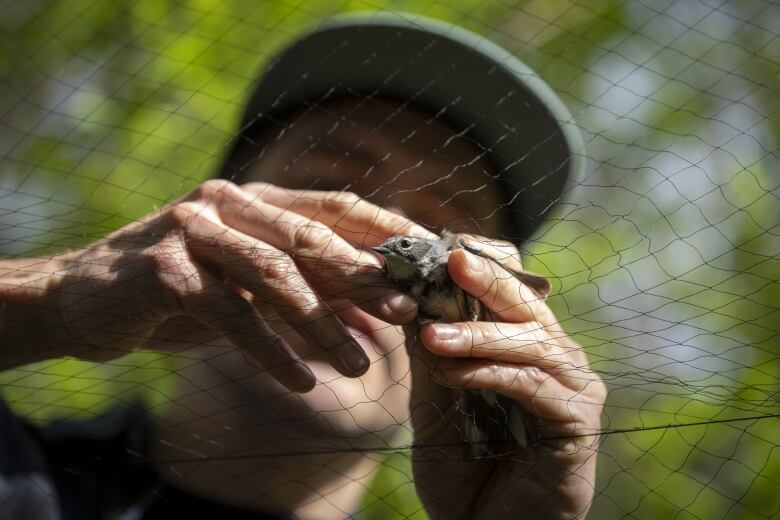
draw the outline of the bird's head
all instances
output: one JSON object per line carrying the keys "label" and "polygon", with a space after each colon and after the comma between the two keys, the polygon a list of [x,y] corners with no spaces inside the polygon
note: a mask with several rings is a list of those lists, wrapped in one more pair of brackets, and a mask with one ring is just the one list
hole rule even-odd
{"label": "bird's head", "polygon": [[380,246],[371,249],[385,257],[388,276],[391,280],[402,282],[410,282],[422,279],[426,279],[432,270],[446,263],[450,249],[446,243],[440,240],[428,239],[406,236],[393,236],[388,239]]}

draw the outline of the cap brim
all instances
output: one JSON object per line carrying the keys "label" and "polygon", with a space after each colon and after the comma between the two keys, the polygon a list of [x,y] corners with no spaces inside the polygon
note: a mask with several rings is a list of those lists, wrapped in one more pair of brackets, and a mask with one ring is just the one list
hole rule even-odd
{"label": "cap brim", "polygon": [[[581,137],[568,111],[559,98],[539,76],[508,52],[488,40],[464,29],[424,17],[383,13],[342,16],[330,19],[297,40],[274,60],[262,76],[248,103],[241,132],[257,125],[274,121],[281,114],[305,103],[319,103],[344,93],[390,97],[407,101],[433,112],[468,134],[484,148],[509,190],[507,208],[514,225],[505,238],[520,242],[529,237],[560,197],[569,176],[573,176],[580,166]],[[225,178],[235,175],[245,166],[247,158],[232,156],[222,173]],[[238,141],[233,152],[242,145]]]}

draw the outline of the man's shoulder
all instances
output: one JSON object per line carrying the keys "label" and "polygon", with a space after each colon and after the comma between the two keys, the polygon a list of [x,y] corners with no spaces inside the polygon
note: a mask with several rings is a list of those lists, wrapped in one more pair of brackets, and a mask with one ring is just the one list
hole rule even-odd
{"label": "man's shoulder", "polygon": [[[31,518],[101,518],[106,513],[124,510],[160,483],[147,458],[151,425],[146,408],[139,402],[114,406],[89,419],[56,419],[42,426],[36,426],[17,416],[6,403],[0,400],[0,472],[7,491],[20,486],[24,490],[22,503],[10,494],[2,507],[27,511],[39,504],[45,504],[49,513],[42,515],[37,510]],[[28,516],[17,511],[17,515],[23,518]]]}
{"label": "man's shoulder", "polygon": [[42,426],[35,426],[17,415],[0,398],[0,518],[71,519],[125,518],[154,519],[183,514],[192,519],[223,517],[255,519],[269,519],[273,517],[229,507],[204,497],[197,496],[167,485],[160,479],[149,456],[153,434],[153,424],[147,407],[139,401],[114,405],[87,419],[60,418]]}

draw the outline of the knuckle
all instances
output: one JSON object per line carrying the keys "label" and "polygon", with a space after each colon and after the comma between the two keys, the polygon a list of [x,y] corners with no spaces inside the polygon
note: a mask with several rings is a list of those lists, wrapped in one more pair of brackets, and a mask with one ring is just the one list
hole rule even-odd
{"label": "knuckle", "polygon": [[153,272],[164,275],[178,272],[183,262],[175,248],[168,244],[163,243],[151,248],[145,254],[149,265]]}
{"label": "knuckle", "polygon": [[488,343],[491,336],[493,324],[482,322],[474,322],[467,325],[470,325],[464,328],[464,332],[467,336],[466,344],[471,346],[473,348],[481,347]]}
{"label": "knuckle", "polygon": [[293,282],[298,276],[297,269],[293,261],[287,256],[281,253],[277,255],[257,255],[252,260],[256,266],[261,277],[264,281],[278,283],[284,281]]}
{"label": "knuckle", "polygon": [[524,379],[524,383],[528,385],[529,388],[535,389],[541,386],[551,376],[542,371],[541,369],[535,366],[524,366],[519,372],[517,376]]}
{"label": "knuckle", "polygon": [[210,179],[205,181],[196,188],[193,193],[197,199],[201,199],[212,200],[221,196],[225,193],[238,189],[237,185],[230,181],[225,179]]}
{"label": "knuckle", "polygon": [[323,249],[333,240],[333,232],[325,225],[316,221],[310,221],[301,226],[292,226],[292,247],[295,249],[313,249],[318,250]]}
{"label": "knuckle", "polygon": [[492,376],[501,388],[509,388],[517,382],[518,378],[518,369],[515,367],[511,367],[499,365],[493,365]]}
{"label": "knuckle", "polygon": [[333,202],[338,204],[343,205],[351,206],[357,204],[363,200],[361,197],[354,192],[348,191],[342,191],[336,193],[332,200]]}
{"label": "knuckle", "polygon": [[536,348],[540,359],[544,359],[548,358],[557,353],[557,347],[554,342],[547,338],[541,337],[537,337],[536,344]]}
{"label": "knuckle", "polygon": [[203,213],[206,208],[203,204],[192,202],[180,202],[172,206],[169,213],[170,218],[174,227],[179,228],[185,228],[193,222],[201,218]]}
{"label": "knuckle", "polygon": [[539,393],[544,395],[549,394],[550,389],[555,387],[556,381],[555,376],[535,366],[530,376],[530,379],[539,390]]}
{"label": "knuckle", "polygon": [[186,245],[183,240],[181,232],[177,229],[173,229],[168,231],[160,240],[141,251],[141,256],[151,268],[156,271],[171,272],[177,270],[183,260],[188,259],[188,255]]}
{"label": "knuckle", "polygon": [[173,225],[176,227],[184,227],[191,218],[196,214],[194,211],[193,204],[186,202],[174,204],[169,211],[169,215]]}
{"label": "knuckle", "polygon": [[355,193],[346,191],[344,192],[334,192],[332,196],[328,197],[323,204],[325,209],[340,211],[345,209],[349,209],[353,206],[357,205],[362,199]]}
{"label": "knuckle", "polygon": [[181,305],[183,299],[195,294],[201,293],[204,289],[202,278],[184,250],[182,246],[172,241],[168,241],[150,249],[146,254],[148,264],[156,279],[158,286],[162,292],[163,301],[173,304],[177,303]]}

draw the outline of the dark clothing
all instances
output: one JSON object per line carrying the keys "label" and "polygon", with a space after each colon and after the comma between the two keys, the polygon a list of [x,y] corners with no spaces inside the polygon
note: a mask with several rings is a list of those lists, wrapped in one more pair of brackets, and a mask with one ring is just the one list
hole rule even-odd
{"label": "dark clothing", "polygon": [[60,519],[75,520],[114,519],[121,520],[186,518],[190,520],[212,518],[266,520],[278,517],[233,508],[208,499],[199,497],[164,483],[146,458],[151,438],[151,421],[143,406],[138,404],[118,407],[97,418],[86,421],[56,421],[43,428],[37,428],[18,417],[0,399],[0,519]]}

